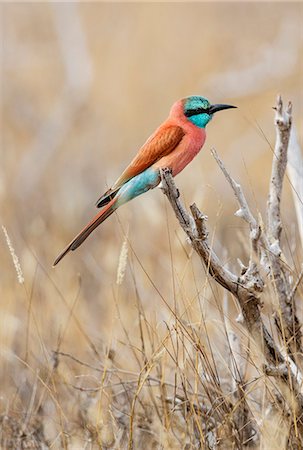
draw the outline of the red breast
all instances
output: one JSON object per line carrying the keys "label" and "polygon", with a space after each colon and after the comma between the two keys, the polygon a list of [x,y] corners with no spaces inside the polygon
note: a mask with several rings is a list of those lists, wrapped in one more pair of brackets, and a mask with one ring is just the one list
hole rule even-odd
{"label": "red breast", "polygon": [[184,169],[200,151],[205,141],[206,137],[205,129],[198,127],[188,120],[184,114],[183,109],[184,100],[182,99],[174,103],[170,111],[169,117],[166,124],[176,125],[181,127],[185,131],[185,135],[179,145],[168,155],[162,158],[154,164],[154,167],[171,167],[174,176],[176,175]]}

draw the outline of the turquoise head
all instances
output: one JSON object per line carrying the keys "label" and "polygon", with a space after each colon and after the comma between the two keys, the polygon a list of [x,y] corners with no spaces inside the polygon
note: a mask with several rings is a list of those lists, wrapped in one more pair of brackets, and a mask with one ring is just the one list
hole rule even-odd
{"label": "turquoise head", "polygon": [[184,99],[183,111],[188,120],[198,127],[201,128],[205,128],[208,123],[212,118],[214,113],[221,110],[232,108],[236,108],[235,106],[223,104],[219,104],[211,105],[209,101],[205,98],[200,96],[191,96]]}

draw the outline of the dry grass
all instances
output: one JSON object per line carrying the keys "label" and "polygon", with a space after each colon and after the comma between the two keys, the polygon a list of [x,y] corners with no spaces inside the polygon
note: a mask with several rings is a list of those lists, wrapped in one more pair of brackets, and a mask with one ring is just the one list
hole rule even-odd
{"label": "dry grass", "polygon": [[[214,145],[243,187],[256,213],[264,214],[274,138],[271,109],[277,91],[292,99],[299,137],[302,143],[302,87],[300,83],[303,44],[300,29],[302,11],[301,4],[65,4],[1,4],[1,149],[0,184],[1,222],[11,241],[10,250],[2,233],[0,251],[2,266],[0,273],[1,423],[0,443],[3,449],[16,448],[88,449],[103,448],[193,449],[198,448],[246,448],[254,445],[263,449],[287,448],[290,418],[285,420],[284,392],[278,395],[274,382],[261,371],[262,360],[238,318],[238,306],[204,272],[181,231],[161,191],[151,192],[122,208],[77,251],[68,256],[56,270],[50,268],[55,256],[95,211],[93,203],[110,184],[148,135],[165,117],[173,100],[197,92],[216,102],[228,102],[241,106],[235,114],[222,113],[209,126],[205,149],[177,181],[186,203],[195,201],[208,216],[213,245],[229,267],[236,268],[236,258],[248,259],[247,230],[234,214],[236,203],[208,150]],[[290,184],[286,179],[283,202],[285,256],[295,278],[300,271],[302,256]],[[263,313],[269,324],[275,298],[274,287],[268,282]],[[24,281],[19,285],[11,255],[16,254]]]}

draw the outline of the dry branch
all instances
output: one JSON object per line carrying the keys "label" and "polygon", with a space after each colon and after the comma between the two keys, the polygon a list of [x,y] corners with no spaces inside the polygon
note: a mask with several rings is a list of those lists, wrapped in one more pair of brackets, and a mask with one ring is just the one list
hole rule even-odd
{"label": "dry branch", "polygon": [[[240,207],[236,215],[242,218],[249,224],[252,247],[267,275],[273,283],[280,303],[278,326],[284,347],[280,349],[262,320],[260,298],[264,289],[264,284],[257,265],[251,258],[247,267],[242,266],[241,274],[237,275],[226,268],[220,261],[213,249],[208,242],[208,232],[206,226],[207,217],[194,204],[190,206],[191,215],[185,208],[179,196],[179,192],[169,169],[161,169],[162,188],[170,203],[181,226],[188,237],[193,248],[199,256],[202,262],[213,279],[236,298],[240,306],[244,325],[264,356],[266,363],[264,371],[267,375],[275,377],[276,383],[283,391],[287,390],[291,395],[285,397],[295,399],[296,405],[295,410],[298,417],[303,417],[302,375],[297,362],[297,352],[302,350],[300,323],[296,314],[294,296],[299,281],[291,288],[284,264],[281,259],[281,236],[282,226],[280,208],[280,203],[287,158],[287,151],[291,122],[291,104],[284,112],[281,98],[278,96],[275,121],[277,132],[277,140],[273,164],[268,205],[268,227],[264,230],[253,215],[240,185],[231,177],[215,150],[211,151],[234,192]],[[300,418],[297,423],[298,428],[303,432],[303,422]],[[289,409],[293,411],[293,403],[289,400],[288,405]]]}
{"label": "dry branch", "polygon": [[278,96],[277,100],[275,120],[276,130],[276,142],[271,175],[269,194],[267,220],[268,224],[266,230],[263,229],[254,216],[251,211],[240,184],[239,184],[231,177],[217,153],[213,148],[212,153],[228,182],[232,188],[239,204],[240,208],[235,214],[245,220],[250,225],[250,236],[253,249],[260,258],[260,263],[273,283],[276,294],[279,300],[279,309],[275,315],[276,319],[275,323],[278,331],[286,346],[289,354],[295,358],[298,352],[302,353],[302,340],[301,325],[296,313],[296,309],[293,292],[297,291],[291,288],[289,282],[288,271],[285,264],[281,258],[281,238],[282,226],[280,206],[282,193],[283,182],[287,160],[287,153],[292,120],[291,111],[291,103],[289,103],[286,112],[283,108],[282,98]]}
{"label": "dry branch", "polygon": [[250,228],[250,237],[252,244],[253,249],[256,254],[260,255],[260,262],[264,269],[267,274],[270,270],[270,264],[268,254],[269,244],[266,237],[262,231],[261,225],[258,222],[252,213],[250,209],[247,201],[243,192],[241,185],[234,180],[229,173],[225,167],[223,162],[220,158],[215,149],[212,149],[211,152],[213,156],[218,164],[224,175],[233,190],[239,205],[239,210],[234,214],[247,222]]}
{"label": "dry branch", "polygon": [[[249,267],[238,276],[225,268],[214,251],[209,245],[207,237],[208,233],[205,224],[207,217],[201,213],[195,204],[191,205],[191,216],[187,211],[179,197],[179,193],[169,169],[163,169],[161,172],[163,192],[168,198],[178,220],[181,226],[190,240],[191,244],[205,265],[209,273],[215,280],[219,284],[233,294],[238,301],[243,315],[245,325],[251,335],[259,346],[269,364],[281,364],[286,363],[285,359],[276,346],[270,334],[263,323],[260,310],[260,296],[263,291],[264,285],[256,264],[250,261]],[[303,408],[303,396],[300,400]]]}
{"label": "dry branch", "polygon": [[296,312],[296,307],[294,299],[291,295],[291,287],[289,281],[288,271],[281,258],[282,253],[281,246],[281,234],[282,230],[281,209],[281,200],[283,183],[287,162],[287,156],[292,120],[292,106],[290,101],[285,111],[281,96],[278,96],[275,111],[276,141],[270,183],[267,216],[267,236],[270,243],[271,276],[279,301],[281,314],[276,315],[280,317],[280,324],[276,321],[277,327],[284,339],[289,352],[292,356],[303,352],[301,325]]}
{"label": "dry branch", "polygon": [[[191,205],[191,214],[188,213],[180,199],[179,192],[175,184],[170,170],[168,168],[161,170],[162,184],[162,189],[164,193],[168,198],[170,203],[181,226],[188,237],[192,246],[205,266],[208,272],[214,279],[218,283],[232,294],[237,300],[240,306],[243,316],[245,326],[263,354],[267,363],[268,367],[281,367],[286,366],[288,369],[287,373],[282,373],[277,382],[283,388],[293,393],[297,403],[298,416],[303,415],[303,396],[301,392],[302,376],[297,366],[288,357],[283,355],[276,345],[271,335],[262,320],[260,309],[260,296],[263,292],[264,284],[259,272],[256,264],[250,261],[248,268],[242,270],[240,277],[225,268],[214,251],[209,245],[208,240],[208,233],[205,224],[207,217],[201,213],[195,204]],[[298,422],[297,426],[303,431],[303,422]]]}
{"label": "dry branch", "polygon": [[290,101],[286,110],[283,107],[281,96],[278,96],[276,105],[274,108],[276,112],[275,116],[276,134],[276,139],[270,184],[269,193],[267,215],[267,227],[268,235],[272,243],[277,245],[277,252],[280,251],[280,239],[282,228],[280,206],[282,193],[283,181],[287,163],[287,153],[292,120],[292,106]]}

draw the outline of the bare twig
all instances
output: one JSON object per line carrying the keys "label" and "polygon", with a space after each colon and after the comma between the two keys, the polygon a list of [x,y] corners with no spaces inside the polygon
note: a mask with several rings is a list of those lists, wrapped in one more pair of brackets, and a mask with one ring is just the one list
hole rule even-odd
{"label": "bare twig", "polygon": [[269,260],[268,255],[269,244],[265,235],[262,231],[262,229],[260,225],[252,213],[250,209],[247,201],[242,189],[241,185],[234,180],[229,173],[226,168],[215,149],[212,149],[211,152],[231,187],[232,187],[240,208],[235,214],[237,216],[241,218],[247,222],[250,228],[250,236],[252,244],[253,249],[256,254],[260,254],[260,261],[267,274],[270,270],[270,264]]}
{"label": "bare twig", "polygon": [[250,261],[247,270],[242,270],[242,274],[239,277],[224,267],[215,253],[213,249],[209,246],[207,238],[208,234],[205,222],[207,217],[202,214],[195,204],[191,205],[191,216],[186,210],[179,197],[179,193],[169,169],[162,169],[161,172],[163,192],[168,198],[179,222],[181,226],[189,238],[192,246],[201,259],[210,274],[216,282],[232,293],[239,303],[243,315],[244,323],[249,332],[263,354],[268,364],[273,366],[286,364],[289,369],[287,375],[281,377],[281,383],[287,388],[294,392],[297,401],[300,414],[303,414],[303,396],[301,392],[301,383],[298,383],[298,369],[295,364],[284,357],[275,344],[272,337],[263,323],[260,311],[260,296],[263,291],[264,285],[256,264]]}
{"label": "bare twig", "polygon": [[278,96],[275,111],[276,140],[269,191],[267,218],[267,237],[270,244],[271,276],[279,302],[281,313],[280,318],[281,324],[278,328],[282,333],[287,349],[290,354],[295,355],[299,352],[302,353],[302,338],[301,325],[296,313],[296,307],[291,291],[288,275],[285,270],[285,266],[282,262],[281,257],[281,236],[282,228],[281,213],[280,209],[283,181],[286,168],[288,146],[292,121],[292,106],[290,101],[285,111],[281,97],[282,96]]}
{"label": "bare twig", "polygon": [[283,108],[283,104],[280,94],[277,98],[277,102],[274,108],[276,112],[275,116],[276,134],[276,139],[270,184],[267,215],[268,230],[268,235],[272,243],[276,243],[277,247],[277,254],[280,250],[280,237],[282,229],[280,207],[284,175],[285,173],[287,162],[287,152],[290,134],[292,119],[292,106],[290,101],[286,110]]}
{"label": "bare twig", "polygon": [[235,214],[237,216],[242,218],[250,225],[252,236],[252,240],[257,241],[260,236],[261,232],[260,227],[250,210],[249,206],[242,190],[241,185],[234,180],[229,173],[225,167],[222,161],[218,155],[214,148],[210,151],[217,162],[224,175],[231,186],[234,192],[239,204],[240,208]]}
{"label": "bare twig", "polygon": [[267,230],[263,230],[251,212],[241,186],[232,178],[215,150],[213,148],[212,153],[227,180],[231,186],[237,199],[240,208],[235,214],[243,219],[250,225],[250,236],[253,249],[260,258],[260,262],[267,274],[273,282],[276,294],[279,300],[280,310],[276,315],[276,322],[277,328],[290,354],[295,355],[303,350],[301,341],[302,337],[300,322],[297,316],[294,297],[291,293],[296,291],[291,290],[289,283],[285,265],[281,258],[281,248],[280,239],[282,228],[280,209],[280,205],[283,182],[287,160],[287,150],[292,120],[291,113],[291,104],[289,103],[286,112],[283,108],[283,104],[280,95],[277,99],[275,123],[277,132],[277,140],[275,148],[275,155],[273,161],[268,207],[268,223]]}
{"label": "bare twig", "polygon": [[[259,306],[259,296],[263,289],[263,282],[257,270],[256,265],[252,263],[248,269],[239,277],[232,273],[221,264],[213,249],[209,247],[207,239],[208,234],[205,223],[207,217],[201,213],[195,204],[190,206],[192,218],[184,207],[178,195],[178,192],[169,169],[161,170],[163,191],[168,198],[173,208],[181,226],[189,238],[193,247],[205,264],[211,276],[222,286],[234,295],[239,300],[247,328],[255,335],[258,341],[263,334],[262,330]],[[275,352],[272,348],[270,351],[276,359]]]}

